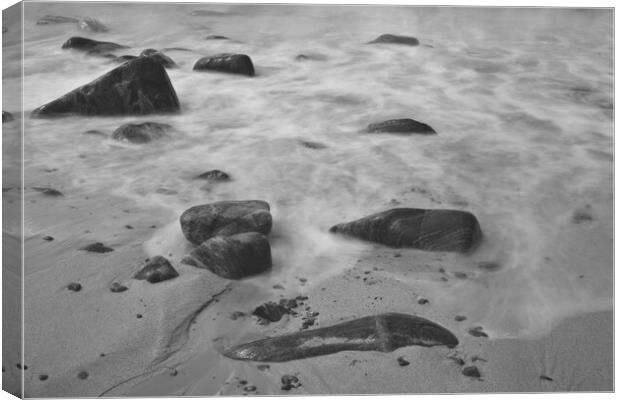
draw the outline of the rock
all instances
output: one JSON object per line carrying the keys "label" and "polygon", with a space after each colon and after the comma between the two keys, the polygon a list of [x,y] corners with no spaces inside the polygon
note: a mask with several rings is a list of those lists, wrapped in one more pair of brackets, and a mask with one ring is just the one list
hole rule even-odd
{"label": "rock", "polygon": [[129,288],[117,282],[113,282],[110,287],[110,291],[114,293],[120,293],[125,291]]}
{"label": "rock", "polygon": [[83,380],[87,379],[89,375],[87,371],[83,371],[79,372],[78,375],[77,375],[79,379]]}
{"label": "rock", "polygon": [[123,64],[93,81],[72,91],[53,101],[32,111],[32,117],[49,117],[67,114],[94,115],[137,115],[178,112],[180,108],[177,96],[163,67],[155,61],[147,57],[141,57]]}
{"label": "rock", "polygon": [[462,371],[462,374],[469,377],[480,378],[481,376],[480,372],[477,367],[473,366],[467,366],[469,367],[465,367]]}
{"label": "rock", "polygon": [[481,262],[477,263],[477,267],[480,269],[488,271],[494,271],[499,269],[500,268],[500,264],[496,262],[490,261],[492,262]]}
{"label": "rock", "polygon": [[553,381],[553,379],[543,374],[541,374],[540,377],[541,380]]}
{"label": "rock", "polygon": [[281,390],[289,391],[290,390],[294,388],[297,388],[301,386],[301,383],[297,377],[293,375],[286,374],[281,377],[281,384],[282,382]]}
{"label": "rock", "polygon": [[272,262],[270,245],[266,237],[253,231],[230,236],[217,236],[207,240],[189,254],[183,261],[187,264],[206,269],[224,278],[231,279],[239,279],[266,271],[271,268]]}
{"label": "rock", "polygon": [[585,222],[589,222],[593,220],[593,216],[592,216],[590,211],[591,207],[589,205],[581,209],[577,210],[573,213],[572,220],[573,223],[578,224]]}
{"label": "rock", "polygon": [[427,304],[428,302],[429,304],[429,300],[428,300],[424,298],[420,298],[418,301],[418,304],[423,305]]}
{"label": "rock", "polygon": [[456,315],[454,318],[455,321],[459,322],[464,321],[466,320],[466,316],[460,315]]}
{"label": "rock", "polygon": [[465,360],[459,357],[455,356],[450,356],[449,359],[453,360],[456,364],[460,366],[464,366],[465,364]]}
{"label": "rock", "polygon": [[53,237],[49,236],[44,236],[42,239],[46,241],[53,241],[54,239]]}
{"label": "rock", "polygon": [[74,18],[61,16],[46,15],[37,20],[36,25],[49,25],[56,24],[73,23],[77,23],[78,19]]}
{"label": "rock", "polygon": [[368,125],[367,130],[370,133],[382,133],[380,132],[391,133],[416,134],[436,134],[435,130],[427,124],[416,121],[412,119],[394,119]]}
{"label": "rock", "polygon": [[64,196],[63,193],[57,190],[52,188],[38,187],[33,187],[32,189],[43,194],[43,195],[51,197],[59,197]]}
{"label": "rock", "polygon": [[103,137],[107,136],[105,133],[99,130],[91,129],[93,130],[88,130],[83,133],[89,135],[103,136]]}
{"label": "rock", "polygon": [[191,242],[197,245],[214,236],[225,236],[248,232],[257,232],[267,235],[271,231],[272,221],[269,204],[263,201],[254,200],[246,201],[223,201],[191,207],[180,216],[180,223],[185,237]]}
{"label": "rock", "polygon": [[216,170],[211,170],[199,175],[195,176],[194,179],[200,179],[219,182],[226,182],[231,180],[230,176],[226,173],[220,170],[214,169]]}
{"label": "rock", "polygon": [[111,42],[106,42],[98,41],[91,39],[80,37],[71,37],[60,47],[63,49],[71,49],[79,51],[85,52],[91,55],[104,54],[108,52],[126,48],[129,46],[121,45]]}
{"label": "rock", "polygon": [[249,56],[242,54],[231,54],[225,53],[212,56],[204,57],[198,60],[194,65],[193,70],[198,71],[213,71],[237,74],[246,75],[252,77],[255,73],[253,63]]}
{"label": "rock", "polygon": [[406,366],[410,365],[410,363],[402,357],[398,357],[397,360],[398,364],[401,366]]}
{"label": "rock", "polygon": [[394,247],[409,247],[422,250],[437,251],[451,251],[466,252],[475,248],[480,242],[482,235],[479,224],[475,216],[469,212],[453,210],[431,210],[408,208],[397,208],[371,215],[352,222],[336,225],[331,228],[330,232],[344,234]]}
{"label": "rock", "polygon": [[8,32],[8,28],[4,26],[2,28],[2,33],[4,33]]}
{"label": "rock", "polygon": [[172,129],[172,126],[167,124],[152,122],[145,122],[137,124],[130,123],[122,125],[112,133],[112,138],[119,141],[137,144],[149,143],[150,142],[165,137],[167,132]]}
{"label": "rock", "polygon": [[239,319],[243,317],[245,317],[246,314],[243,312],[239,311],[235,311],[229,315],[231,320],[235,320]]}
{"label": "rock", "polygon": [[303,140],[299,142],[305,147],[312,149],[319,150],[327,148],[328,147],[324,144],[318,142],[304,141]]}
{"label": "rock", "polygon": [[402,44],[404,45],[415,46],[419,45],[419,39],[412,37],[403,36],[388,34],[383,34],[378,37],[374,40],[368,43],[371,44],[379,43],[396,44]]}
{"label": "rock", "polygon": [[2,111],[2,123],[3,123],[15,120],[12,114],[6,111]]}
{"label": "rock", "polygon": [[145,49],[140,53],[139,57],[147,57],[151,58],[166,68],[178,68],[178,66],[172,59],[161,52],[154,49]]}
{"label": "rock", "polygon": [[72,282],[67,285],[67,289],[74,292],[78,292],[82,289],[82,285],[78,283]]}
{"label": "rock", "polygon": [[398,348],[411,345],[430,346],[444,345],[453,348],[459,343],[457,338],[450,332],[436,323],[416,316],[396,313],[388,313],[364,317],[332,326],[298,332],[281,336],[273,337],[235,346],[223,354],[229,358],[241,360],[281,362],[329,354],[347,350],[390,352]]}
{"label": "rock", "polygon": [[225,36],[217,35],[209,35],[204,38],[207,40],[229,40],[229,38]]}
{"label": "rock", "polygon": [[104,244],[100,242],[96,242],[96,243],[91,244],[81,248],[77,250],[79,250],[98,253],[105,253],[114,251],[115,250],[111,248],[104,245]]}
{"label": "rock", "polygon": [[44,381],[48,379],[50,377],[46,374],[40,374],[38,378],[39,378],[40,381]]}
{"label": "rock", "polygon": [[99,33],[100,32],[107,32],[108,28],[102,23],[98,20],[90,17],[86,17],[78,21],[78,25],[79,29],[87,31]]}
{"label": "rock", "polygon": [[469,334],[475,337],[483,337],[487,338],[489,336],[484,332],[482,330],[483,328],[479,326],[478,327],[472,328],[469,330],[468,331]]}
{"label": "rock", "polygon": [[261,305],[254,310],[251,314],[258,317],[271,322],[275,322],[280,321],[283,316],[289,313],[289,309],[279,304],[272,302],[268,302]]}
{"label": "rock", "polygon": [[150,259],[143,268],[134,275],[135,279],[148,281],[150,283],[156,283],[175,278],[179,276],[178,272],[175,270],[167,259],[161,256],[157,256]]}

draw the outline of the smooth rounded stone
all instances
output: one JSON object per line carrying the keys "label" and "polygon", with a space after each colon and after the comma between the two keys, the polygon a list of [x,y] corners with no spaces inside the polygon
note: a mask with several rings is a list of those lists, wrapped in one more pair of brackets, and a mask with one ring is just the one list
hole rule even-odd
{"label": "smooth rounded stone", "polygon": [[225,236],[248,232],[257,232],[267,235],[271,231],[272,221],[269,204],[265,201],[255,200],[246,200],[242,201],[223,201],[191,207],[181,215],[180,222],[182,230],[186,238],[194,244],[199,245],[208,239],[215,236]]}
{"label": "smooth rounded stone", "polygon": [[159,63],[166,68],[178,68],[178,66],[172,59],[161,52],[157,50],[153,49],[145,49],[140,53],[139,57],[149,57]]}
{"label": "smooth rounded stone", "polygon": [[252,61],[249,56],[242,54],[231,54],[225,53],[201,58],[194,65],[193,70],[198,71],[212,71],[229,73],[250,76],[254,76],[255,72]]}
{"label": "smooth rounded stone", "polygon": [[105,253],[114,251],[114,249],[106,246],[103,243],[99,242],[95,242],[97,243],[90,244],[81,248],[77,250],[92,252],[99,253]]}
{"label": "smooth rounded stone", "polygon": [[367,130],[370,133],[388,133],[417,134],[436,134],[435,130],[427,124],[411,119],[394,119],[368,125]]}
{"label": "smooth rounded stone", "polygon": [[179,276],[178,272],[174,269],[168,260],[165,257],[157,256],[150,259],[143,268],[134,275],[135,279],[148,281],[150,283],[156,283],[175,278]]}
{"label": "smooth rounded stone", "polygon": [[111,42],[106,42],[98,41],[91,39],[80,37],[71,37],[60,47],[63,49],[71,49],[86,52],[91,55],[96,54],[101,54],[121,49],[128,48],[128,46],[121,45]]}
{"label": "smooth rounded stone", "polygon": [[12,114],[6,111],[2,111],[2,123],[3,123],[15,120]]}
{"label": "smooth rounded stone", "polygon": [[117,128],[112,134],[112,138],[119,141],[137,144],[150,143],[148,142],[166,137],[167,132],[172,129],[172,126],[167,124],[152,122],[146,122],[137,124],[131,123],[124,124]]}
{"label": "smooth rounded stone", "polygon": [[446,251],[467,252],[476,248],[483,236],[478,221],[474,215],[466,211],[440,209],[432,210],[409,208],[396,208],[368,216],[352,222],[334,225],[329,232],[343,234],[393,247],[406,247],[430,251]]}
{"label": "smooth rounded stone", "polygon": [[342,351],[373,351],[390,352],[401,347],[415,345],[428,347],[435,346],[446,346],[453,349],[460,342],[450,331],[431,321],[417,316],[398,313],[386,313],[377,315],[364,317],[341,323],[336,325],[259,340],[233,347],[223,354],[229,358],[241,360],[279,362],[301,359],[335,353]]}
{"label": "smooth rounded stone", "polygon": [[417,38],[413,37],[404,36],[388,34],[383,34],[378,37],[372,41],[368,44],[382,43],[393,44],[402,44],[404,45],[415,46],[419,45],[419,41]]}
{"label": "smooth rounded stone", "polygon": [[79,20],[77,24],[79,29],[86,31],[94,32],[98,33],[103,32],[107,32],[108,28],[102,23],[98,20],[90,17],[86,17]]}
{"label": "smooth rounded stone", "polygon": [[182,263],[209,270],[219,276],[229,279],[239,279],[264,272],[272,266],[271,250],[268,240],[264,235],[254,232],[248,232],[230,236],[216,236],[206,241],[196,248],[184,259]]}
{"label": "smooth rounded stone", "polygon": [[69,114],[88,115],[141,115],[157,113],[174,113],[180,110],[179,102],[175,91],[163,66],[150,58],[146,57],[141,57],[123,64],[93,81],[74,90],[53,101],[34,110],[31,116],[35,118],[60,116]]}
{"label": "smooth rounded stone", "polygon": [[201,174],[194,177],[194,179],[199,179],[220,182],[226,182],[231,180],[230,176],[226,173],[220,170],[214,169],[216,170],[211,170]]}
{"label": "smooth rounded stone", "polygon": [[478,368],[474,366],[467,366],[469,367],[465,367],[462,371],[462,374],[466,376],[476,378],[480,378],[481,376],[481,374]]}
{"label": "smooth rounded stone", "polygon": [[36,25],[49,25],[69,23],[77,23],[78,19],[76,18],[60,16],[49,15],[45,15],[37,20]]}

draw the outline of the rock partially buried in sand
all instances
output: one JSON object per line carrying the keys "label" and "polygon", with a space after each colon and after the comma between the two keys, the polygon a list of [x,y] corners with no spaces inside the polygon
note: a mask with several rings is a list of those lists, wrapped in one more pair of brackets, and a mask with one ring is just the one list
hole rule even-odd
{"label": "rock partially buried in sand", "polygon": [[180,216],[180,223],[185,237],[191,242],[197,245],[214,236],[225,236],[248,232],[257,232],[267,235],[271,231],[272,221],[269,204],[259,200],[248,200],[246,201],[224,201],[191,207]]}
{"label": "rock partially buried in sand", "polygon": [[71,37],[60,47],[63,49],[71,49],[89,53],[87,54],[96,55],[106,53],[110,51],[114,51],[119,49],[128,48],[128,46],[120,45],[116,43],[110,42],[106,42],[98,41],[91,39],[80,37]]}
{"label": "rock partially buried in sand", "polygon": [[147,57],[141,57],[123,64],[93,81],[72,91],[53,101],[32,111],[32,118],[52,117],[70,114],[89,115],[137,115],[178,112],[180,108],[176,93],[162,65]]}
{"label": "rock partially buried in sand", "polygon": [[390,133],[413,134],[436,134],[435,130],[427,124],[416,121],[412,119],[394,119],[368,125],[367,130],[370,133],[383,133],[381,132]]}
{"label": "rock partially buried in sand", "polygon": [[280,362],[324,355],[344,351],[373,351],[390,352],[398,348],[411,345],[430,346],[444,345],[452,348],[459,344],[458,340],[450,331],[431,321],[416,316],[397,313],[387,313],[374,316],[365,317],[327,327],[264,339],[236,346],[225,352],[224,355],[230,358],[242,360]]}
{"label": "rock partially buried in sand", "polygon": [[135,279],[148,281],[150,283],[156,283],[175,278],[179,276],[178,272],[174,269],[168,260],[165,257],[157,256],[150,259],[143,268],[134,275]]}
{"label": "rock partially buried in sand", "polygon": [[226,173],[220,170],[214,169],[216,170],[211,170],[199,175],[196,176],[192,179],[198,179],[211,181],[218,182],[227,182],[231,180],[230,176]]}
{"label": "rock partially buried in sand", "polygon": [[78,250],[91,252],[100,253],[105,253],[114,251],[114,249],[106,246],[102,243],[101,242],[97,242],[86,246],[79,249]]}
{"label": "rock partially buried in sand", "polygon": [[253,63],[249,56],[242,54],[231,54],[225,53],[201,58],[196,63],[193,68],[196,71],[213,71],[244,75],[249,76],[254,76],[255,73]]}
{"label": "rock partially buried in sand", "polygon": [[388,34],[383,34],[378,37],[374,40],[368,43],[369,44],[383,43],[392,44],[400,44],[412,46],[416,46],[419,45],[419,40],[414,37],[403,36]]}
{"label": "rock partially buried in sand", "polygon": [[229,279],[239,279],[264,272],[272,266],[271,250],[268,240],[264,235],[254,232],[248,232],[230,236],[219,236],[211,238],[192,251],[182,262],[200,268],[207,269],[221,277]]}
{"label": "rock partially buried in sand", "polygon": [[331,228],[330,232],[344,234],[394,247],[408,247],[422,250],[435,251],[450,251],[467,252],[474,249],[480,242],[482,235],[479,224],[475,216],[469,212],[454,210],[430,210],[410,208],[397,208],[368,216],[352,222],[336,225]]}
{"label": "rock partially buried in sand", "polygon": [[145,49],[140,53],[139,57],[149,57],[159,63],[166,68],[178,68],[178,65],[169,57],[163,53],[157,50],[153,49]]}
{"label": "rock partially buried in sand", "polygon": [[103,32],[107,32],[108,28],[102,23],[98,20],[90,17],[86,17],[78,21],[78,28],[85,31],[96,32],[96,33]]}
{"label": "rock partially buried in sand", "polygon": [[15,120],[12,114],[6,111],[2,111],[2,123],[3,123]]}
{"label": "rock partially buried in sand", "polygon": [[268,302],[261,305],[254,310],[251,314],[258,317],[271,322],[276,322],[281,320],[284,315],[289,314],[289,309],[280,304],[273,302]]}
{"label": "rock partially buried in sand", "polygon": [[73,23],[77,23],[78,19],[74,18],[61,16],[46,15],[37,20],[36,25],[49,25],[56,24]]}
{"label": "rock partially buried in sand", "polygon": [[113,132],[112,138],[116,140],[136,144],[141,144],[150,142],[165,137],[167,132],[173,128],[167,124],[152,122],[146,122],[144,123],[136,124],[130,123],[122,125]]}

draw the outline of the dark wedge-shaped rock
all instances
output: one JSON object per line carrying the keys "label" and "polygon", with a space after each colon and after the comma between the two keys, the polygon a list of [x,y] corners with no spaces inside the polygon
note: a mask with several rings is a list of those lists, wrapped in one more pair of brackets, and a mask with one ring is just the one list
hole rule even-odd
{"label": "dark wedge-shaped rock", "polygon": [[107,32],[108,28],[102,23],[96,19],[88,17],[78,20],[78,28],[85,31],[96,32],[94,33]]}
{"label": "dark wedge-shaped rock", "polygon": [[436,134],[435,130],[427,124],[416,121],[412,119],[394,119],[368,125],[367,130],[370,133],[382,133],[380,132],[389,133],[414,134]]}
{"label": "dark wedge-shaped rock", "polygon": [[149,57],[156,61],[166,68],[178,68],[178,66],[171,58],[159,51],[154,49],[145,49],[140,53],[140,57]]}
{"label": "dark wedge-shaped rock", "polygon": [[248,232],[230,236],[217,236],[206,241],[196,248],[182,262],[200,268],[207,269],[221,277],[229,279],[239,279],[266,271],[271,268],[272,262],[270,246],[266,237],[260,233]]}
{"label": "dark wedge-shaped rock", "polygon": [[259,200],[248,200],[246,201],[224,201],[191,207],[180,216],[180,223],[185,237],[191,242],[197,245],[214,236],[225,236],[248,232],[257,232],[267,235],[271,231],[272,221],[269,204]]}
{"label": "dark wedge-shaped rock", "polygon": [[12,114],[6,111],[2,111],[2,123],[3,123],[15,120]]}
{"label": "dark wedge-shaped rock", "polygon": [[126,46],[111,42],[103,42],[81,37],[71,37],[62,45],[61,49],[71,49],[86,52],[90,54],[103,54],[108,52],[126,48],[128,47]]}
{"label": "dark wedge-shaped rock", "polygon": [[219,182],[226,182],[231,180],[230,176],[226,173],[220,170],[215,169],[217,170],[211,170],[199,175],[195,176],[194,179],[198,179]]}
{"label": "dark wedge-shaped rock", "polygon": [[171,130],[173,127],[167,124],[152,122],[146,122],[137,124],[130,123],[122,125],[112,133],[112,138],[116,140],[130,143],[139,144],[147,143],[165,137],[167,132]]}
{"label": "dark wedge-shaped rock", "polygon": [[178,272],[174,269],[168,260],[164,257],[160,256],[156,256],[148,260],[148,261],[144,267],[134,275],[134,278],[138,280],[145,280],[151,283],[156,283],[175,278],[179,276]]}
{"label": "dark wedge-shaped rock", "polygon": [[36,109],[32,113],[32,117],[50,117],[70,114],[89,115],[137,115],[178,112],[180,108],[176,93],[163,66],[149,57],[141,57],[119,66],[90,83],[80,87],[49,103]]}
{"label": "dark wedge-shaped rock", "polygon": [[98,253],[105,253],[114,251],[114,249],[106,246],[103,243],[99,242],[95,242],[97,243],[90,244],[79,249],[79,250]]}
{"label": "dark wedge-shaped rock", "polygon": [[384,43],[391,44],[400,44],[404,45],[415,46],[419,45],[419,41],[417,38],[413,37],[402,36],[389,34],[383,34],[378,37],[372,41],[368,44]]}
{"label": "dark wedge-shaped rock", "polygon": [[469,212],[453,210],[431,210],[408,208],[397,208],[368,216],[358,220],[333,226],[329,232],[344,234],[394,247],[408,247],[422,250],[435,251],[452,251],[465,252],[475,249],[483,236],[478,222],[475,216]]}
{"label": "dark wedge-shaped rock", "polygon": [[78,19],[74,18],[61,16],[46,15],[37,20],[36,25],[51,25],[69,23],[77,23]]}
{"label": "dark wedge-shaped rock", "polygon": [[469,367],[465,367],[462,371],[462,374],[469,377],[476,378],[480,378],[481,376],[481,374],[478,368],[474,366],[467,366]]}
{"label": "dark wedge-shaped rock", "polygon": [[390,352],[401,347],[415,345],[428,347],[442,345],[452,348],[459,344],[458,340],[450,331],[431,321],[416,316],[396,313],[387,313],[374,316],[369,316],[327,327],[259,340],[234,347],[224,353],[227,357],[240,360],[279,362],[301,359],[330,354],[342,351],[373,351]]}
{"label": "dark wedge-shaped rock", "polygon": [[197,71],[213,71],[244,75],[249,76],[254,76],[255,73],[253,63],[249,56],[242,54],[219,54],[213,56],[203,57],[196,62],[193,69]]}

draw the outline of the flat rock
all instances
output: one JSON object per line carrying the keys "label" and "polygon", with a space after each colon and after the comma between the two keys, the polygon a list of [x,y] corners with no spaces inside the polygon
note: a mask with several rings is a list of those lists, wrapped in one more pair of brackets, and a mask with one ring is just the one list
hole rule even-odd
{"label": "flat rock", "polygon": [[270,245],[266,237],[260,233],[248,232],[230,236],[217,236],[206,241],[192,251],[182,262],[200,268],[207,269],[221,277],[229,279],[239,279],[266,271],[271,268],[272,262]]}
{"label": "flat rock", "polygon": [[126,48],[129,46],[120,45],[116,43],[110,42],[96,41],[96,40],[80,37],[71,37],[60,47],[63,49],[71,49],[79,51],[85,52],[91,55],[103,54],[108,52]]}
{"label": "flat rock", "polygon": [[140,57],[119,66],[91,82],[72,91],[53,101],[36,109],[32,113],[32,117],[37,118],[58,116],[70,114],[89,115],[137,115],[179,112],[180,106],[176,93],[163,66],[155,61],[148,57]]}
{"label": "flat rock", "polygon": [[265,201],[255,200],[248,200],[244,201],[223,201],[191,207],[181,215],[180,222],[183,233],[189,241],[197,245],[214,236],[225,236],[248,232],[257,232],[267,235],[271,231],[272,221],[269,204]]}
{"label": "flat rock", "polygon": [[416,121],[412,119],[394,119],[368,125],[367,130],[370,133],[390,133],[413,134],[436,134],[435,130],[427,124]]}
{"label": "flat rock", "polygon": [[211,181],[222,182],[226,182],[231,180],[230,176],[226,173],[220,170],[216,169],[215,170],[211,170],[201,174],[194,177],[194,179],[198,179]]}
{"label": "flat rock", "polygon": [[142,57],[149,57],[159,63],[166,68],[178,68],[178,65],[169,57],[163,53],[157,50],[148,48],[142,51],[139,56]]}
{"label": "flat rock", "polygon": [[152,122],[146,122],[135,124],[133,123],[123,124],[112,133],[112,138],[116,140],[136,144],[142,144],[166,137],[167,132],[171,130],[172,126],[167,124]]}
{"label": "flat rock", "polygon": [[417,38],[413,37],[404,36],[388,34],[383,34],[378,37],[374,40],[368,43],[371,44],[381,43],[394,44],[400,44],[404,45],[415,46],[419,45],[419,41]]}
{"label": "flat rock", "polygon": [[2,111],[2,123],[3,123],[15,120],[12,114],[6,111]]}
{"label": "flat rock", "polygon": [[229,40],[229,38],[225,36],[219,35],[209,35],[205,37],[205,40]]}
{"label": "flat rock", "polygon": [[212,71],[229,73],[250,76],[254,76],[255,72],[252,61],[249,56],[242,54],[231,54],[225,53],[201,58],[194,65],[193,70],[198,71]]}
{"label": "flat rock", "polygon": [[135,279],[148,281],[150,283],[156,283],[175,278],[179,276],[178,272],[174,269],[168,260],[165,257],[157,256],[150,259],[143,268],[134,275]]}
{"label": "flat rock", "polygon": [[475,216],[469,212],[453,210],[430,210],[410,208],[397,208],[371,215],[352,222],[336,225],[331,228],[330,232],[343,234],[394,247],[408,247],[422,250],[437,251],[449,251],[466,252],[474,249],[479,243],[482,237],[482,232]]}
{"label": "flat rock", "polygon": [[79,249],[79,250],[98,253],[105,253],[114,251],[114,249],[106,246],[103,243],[99,242],[95,242],[97,243],[90,244]]}
{"label": "flat rock", "polygon": [[49,15],[45,15],[37,20],[36,25],[49,25],[69,23],[77,23],[78,19],[76,18],[60,16]]}
{"label": "flat rock", "polygon": [[452,348],[459,344],[458,340],[450,331],[431,321],[417,316],[397,313],[386,313],[373,316],[368,316],[331,326],[311,330],[307,330],[281,336],[273,337],[235,346],[223,354],[229,358],[241,360],[279,362],[301,359],[335,353],[342,351],[373,351],[390,352],[401,347],[413,345],[430,347],[444,345]]}
{"label": "flat rock", "polygon": [[105,32],[109,30],[103,23],[96,19],[87,17],[80,19],[77,23],[79,29],[86,31],[98,33]]}

